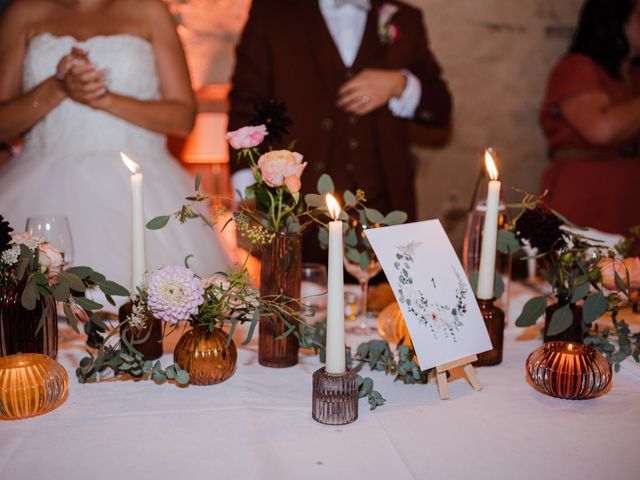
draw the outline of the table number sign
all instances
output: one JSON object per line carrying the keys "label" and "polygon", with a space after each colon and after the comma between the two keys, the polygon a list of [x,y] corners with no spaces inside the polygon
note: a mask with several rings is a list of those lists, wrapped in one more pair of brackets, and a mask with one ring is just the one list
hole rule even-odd
{"label": "table number sign", "polygon": [[492,349],[492,345],[474,294],[458,258],[443,228],[438,220],[420,222],[366,230],[366,234],[386,274],[405,319],[421,368],[425,369],[443,365]]}

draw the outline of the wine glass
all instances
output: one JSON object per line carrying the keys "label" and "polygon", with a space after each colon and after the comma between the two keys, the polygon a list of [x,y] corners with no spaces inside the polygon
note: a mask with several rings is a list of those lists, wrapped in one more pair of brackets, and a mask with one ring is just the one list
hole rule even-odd
{"label": "wine glass", "polygon": [[316,263],[302,263],[301,286],[301,301],[303,305],[310,307],[314,312],[311,322],[313,323],[326,320],[327,310],[327,270],[325,265]]}
{"label": "wine glass", "polygon": [[63,251],[64,265],[64,269],[71,267],[73,263],[74,255],[73,244],[70,226],[67,216],[61,215],[47,215],[43,216],[35,216],[27,218],[26,231],[34,237],[46,239],[52,246]]}
{"label": "wine glass", "polygon": [[368,286],[370,279],[374,277],[380,272],[382,268],[365,234],[366,229],[376,227],[379,225],[366,223],[351,218],[345,239],[344,266],[347,272],[358,280],[360,287],[360,311],[357,318],[358,324],[355,329],[348,329],[353,333],[360,333],[364,334],[376,331],[375,327],[369,325],[368,300]]}

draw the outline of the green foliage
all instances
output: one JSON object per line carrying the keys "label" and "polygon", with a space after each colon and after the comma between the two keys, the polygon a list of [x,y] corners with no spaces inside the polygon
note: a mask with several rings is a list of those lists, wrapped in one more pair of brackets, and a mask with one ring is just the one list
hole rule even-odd
{"label": "green foliage", "polygon": [[324,195],[328,193],[334,194],[335,188],[332,178],[326,173],[320,176],[317,183],[317,189],[320,195]]}
{"label": "green foliage", "polygon": [[544,296],[538,296],[531,299],[524,305],[523,310],[516,320],[516,325],[520,327],[527,327],[535,324],[540,317],[544,314],[547,303],[547,298]]}
{"label": "green foliage", "polygon": [[547,334],[552,336],[563,332],[569,328],[573,322],[573,313],[571,309],[570,304],[564,304],[555,310],[552,315],[547,331]]}
{"label": "green foliage", "polygon": [[609,302],[602,292],[600,291],[586,297],[583,307],[583,320],[588,327],[596,320],[605,314],[609,308]]}
{"label": "green foliage", "polygon": [[152,220],[151,220],[146,224],[146,228],[150,229],[151,230],[156,230],[164,228],[168,223],[170,221],[171,217],[170,215],[164,215],[153,218]]}
{"label": "green foliage", "polygon": [[[534,257],[541,265],[540,272],[542,276],[550,285],[560,307],[553,312],[547,333],[551,335],[561,333],[570,327],[572,323],[571,306],[584,302],[583,313],[583,331],[587,331],[595,320],[617,305],[621,300],[621,296],[615,293],[606,297],[603,292],[601,265],[602,260],[615,255],[599,243],[587,237],[582,233],[585,229],[577,226],[562,215],[545,206],[542,197],[526,194],[521,204],[522,208],[514,223],[508,230],[500,231],[498,235],[498,249],[504,253],[516,251],[523,237],[543,250]],[[546,297],[537,297],[526,303],[522,311],[515,324],[522,327],[533,325],[544,312],[547,301]],[[620,293],[628,298],[630,294],[625,282],[616,273],[615,281]]]}
{"label": "green foliage", "polygon": [[20,299],[22,307],[28,310],[35,310],[39,305],[43,306],[51,297],[56,302],[62,304],[63,310],[70,325],[75,331],[79,333],[77,316],[74,312],[82,311],[90,318],[94,312],[102,309],[103,305],[86,297],[86,292],[94,288],[100,288],[111,302],[113,296],[129,296],[128,290],[116,283],[108,280],[101,274],[86,266],[79,266],[71,268],[63,272],[52,272],[39,265],[37,248],[32,249],[21,243],[16,265],[7,267],[3,263],[2,270],[2,276],[3,282],[11,282],[23,288]]}
{"label": "green foliage", "polygon": [[505,229],[499,229],[497,235],[497,250],[504,254],[512,254],[518,252],[522,248],[522,244],[518,239],[514,231]]}
{"label": "green foliage", "polygon": [[618,309],[612,310],[613,328],[606,327],[601,331],[598,325],[594,325],[590,335],[585,338],[585,344],[594,346],[602,353],[612,366],[615,372],[618,372],[620,368],[620,363],[630,356],[638,363],[640,363],[640,332],[632,333],[627,323],[623,320],[617,320]]}

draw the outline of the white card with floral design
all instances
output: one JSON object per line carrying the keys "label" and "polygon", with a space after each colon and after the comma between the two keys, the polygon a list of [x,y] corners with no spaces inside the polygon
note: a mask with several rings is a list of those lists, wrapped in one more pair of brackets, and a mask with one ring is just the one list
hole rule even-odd
{"label": "white card with floral design", "polygon": [[491,350],[492,344],[471,287],[456,253],[441,224],[438,220],[420,222],[366,230],[366,234],[394,292],[408,327],[421,368],[426,369],[471,355]]}

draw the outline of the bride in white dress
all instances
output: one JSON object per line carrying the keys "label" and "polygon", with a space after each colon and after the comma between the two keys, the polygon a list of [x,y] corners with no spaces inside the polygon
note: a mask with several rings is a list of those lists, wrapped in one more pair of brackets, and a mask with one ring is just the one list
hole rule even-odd
{"label": "bride in white dress", "polygon": [[[54,213],[67,215],[71,225],[76,265],[89,265],[124,285],[130,285],[131,245],[130,174],[120,159],[120,150],[137,162],[144,176],[145,219],[176,211],[193,189],[193,181],[166,150],[164,133],[187,134],[193,125],[195,106],[183,53],[170,15],[161,0],[19,0],[12,3],[0,21],[0,141],[7,141],[26,131],[22,153],[0,169],[0,212],[19,230],[24,228],[27,217]],[[190,262],[198,274],[206,275],[225,269],[230,261],[217,236],[196,221],[181,225],[174,221],[161,231],[146,231],[147,265],[151,268],[173,264],[182,264],[187,253],[195,256]],[[69,55],[74,46],[85,53]]]}

